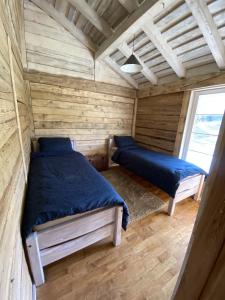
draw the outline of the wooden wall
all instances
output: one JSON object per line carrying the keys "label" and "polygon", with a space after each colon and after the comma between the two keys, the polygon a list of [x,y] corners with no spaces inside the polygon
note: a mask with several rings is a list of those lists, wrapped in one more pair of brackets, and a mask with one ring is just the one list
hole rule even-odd
{"label": "wooden wall", "polygon": [[131,134],[132,129],[134,104],[136,92],[134,90],[102,83],[94,83],[93,81],[79,80],[70,77],[54,76],[43,74],[34,74],[26,74],[26,78],[30,80],[31,95],[35,134],[36,137],[45,136],[68,136],[77,140],[78,150],[86,155],[105,155],[107,150],[107,140],[110,134]]}
{"label": "wooden wall", "polygon": [[180,149],[187,113],[190,96],[193,89],[206,88],[225,84],[225,75],[224,71],[219,73],[209,73],[205,75],[197,75],[187,79],[180,79],[172,83],[148,87],[137,91],[138,104],[137,107],[136,130],[136,138],[142,145],[153,150],[164,152],[178,156]]}
{"label": "wooden wall", "polygon": [[0,259],[0,299],[32,299],[32,285],[23,250],[20,229],[21,218],[26,181],[26,176],[29,162],[30,144],[30,108],[28,83],[23,81],[22,52],[23,47],[22,43],[23,39],[23,22],[21,1],[17,0],[0,1],[0,103],[0,168],[1,172],[0,181]]}
{"label": "wooden wall", "polygon": [[176,137],[177,136],[178,126],[180,118],[183,99],[183,92],[178,92],[167,94],[159,95],[143,97],[144,98],[139,97],[138,100],[137,111],[135,136],[138,142],[145,147],[154,150],[170,154],[174,153]]}
{"label": "wooden wall", "polygon": [[25,0],[25,33],[26,45],[27,67],[28,70],[33,70],[52,74],[65,75],[78,78],[93,80],[94,76],[97,81],[105,82],[122,86],[129,86],[127,82],[122,79],[119,75],[112,70],[103,62],[96,62],[95,70],[96,70],[94,75],[94,68],[93,53],[81,43],[65,29],[35,5],[27,0]]}

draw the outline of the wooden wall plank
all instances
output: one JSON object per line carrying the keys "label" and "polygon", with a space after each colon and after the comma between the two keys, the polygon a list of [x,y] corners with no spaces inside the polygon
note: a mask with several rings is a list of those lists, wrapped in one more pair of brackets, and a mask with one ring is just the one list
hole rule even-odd
{"label": "wooden wall plank", "polygon": [[204,75],[194,75],[190,77],[190,78],[177,80],[174,82],[159,85],[155,87],[150,87],[139,90],[137,94],[139,99],[140,98],[145,98],[151,96],[160,95],[164,94],[164,95],[172,93],[181,92],[191,90],[197,88],[206,88],[211,86],[224,85],[225,83],[225,72],[210,72],[210,68],[208,66],[208,74]]}
{"label": "wooden wall plank", "polygon": [[183,92],[178,92],[180,93],[176,93],[165,95],[161,95],[143,98],[138,99],[137,113],[136,126],[135,136],[137,141],[143,146],[156,151],[172,154],[174,153],[175,144],[178,127],[183,99]]}
{"label": "wooden wall plank", "polygon": [[[29,109],[24,90],[23,72],[21,59],[22,47],[21,25],[22,21],[22,12],[21,1],[17,0],[0,2],[0,35],[1,39],[0,52],[0,68],[1,72],[0,89],[0,167],[1,171],[0,182],[0,255],[1,259],[0,270],[0,299],[32,299],[32,284],[24,256],[20,233],[20,229],[22,210],[25,191],[25,177],[23,171],[22,156],[27,169],[29,163],[30,143],[29,120]],[[21,126],[18,127],[18,121]]]}
{"label": "wooden wall plank", "polygon": [[56,77],[53,85],[52,76],[45,75],[42,77],[31,77],[32,82],[30,83],[32,103],[32,108],[34,120],[35,137],[46,136],[68,136],[77,140],[77,146],[79,151],[86,155],[102,155],[106,156],[107,146],[107,140],[111,134],[120,134],[131,135],[132,129],[134,104],[135,100],[134,98],[135,94],[128,89],[117,87],[117,93],[113,93],[113,87],[115,91],[115,86],[98,84],[94,86],[92,82],[87,82],[83,81],[81,85],[77,84],[76,79],[67,78],[69,79],[63,82],[60,77]]}
{"label": "wooden wall plank", "polygon": [[41,83],[58,87],[66,87],[74,89],[95,92],[113,96],[120,96],[129,97],[134,99],[136,96],[136,90],[129,88],[111,84],[109,84],[102,82],[98,82],[91,80],[86,80],[78,78],[74,78],[70,76],[59,75],[55,74],[51,74],[44,72],[31,71],[27,72],[24,72],[24,78],[29,81],[35,83]]}

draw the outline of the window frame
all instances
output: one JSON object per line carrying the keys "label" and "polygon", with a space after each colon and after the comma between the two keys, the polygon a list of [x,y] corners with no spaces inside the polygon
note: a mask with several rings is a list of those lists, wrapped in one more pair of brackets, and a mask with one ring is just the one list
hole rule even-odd
{"label": "window frame", "polygon": [[179,154],[179,158],[183,159],[185,160],[187,156],[191,136],[194,123],[195,116],[196,114],[199,96],[204,95],[214,94],[221,93],[225,93],[225,85],[220,85],[222,86],[200,89],[196,89],[191,91],[191,94],[189,102],[187,114],[184,129],[181,145]]}

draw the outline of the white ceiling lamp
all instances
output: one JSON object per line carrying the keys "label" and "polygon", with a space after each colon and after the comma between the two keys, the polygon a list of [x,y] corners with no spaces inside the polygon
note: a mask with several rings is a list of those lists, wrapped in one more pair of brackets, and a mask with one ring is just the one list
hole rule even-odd
{"label": "white ceiling lamp", "polygon": [[125,62],[120,68],[123,72],[128,73],[132,73],[130,74],[140,72],[142,70],[142,66],[136,57],[135,58],[134,51],[134,43],[135,37],[133,40],[133,49],[132,54]]}

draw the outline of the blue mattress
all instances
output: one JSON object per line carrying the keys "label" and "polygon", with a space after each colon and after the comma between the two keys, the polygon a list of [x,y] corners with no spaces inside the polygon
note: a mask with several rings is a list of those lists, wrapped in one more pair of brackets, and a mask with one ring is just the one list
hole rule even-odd
{"label": "blue mattress", "polygon": [[90,164],[83,155],[78,152],[73,151],[69,152],[55,152],[34,153],[31,158],[31,162],[28,180],[28,188],[24,213],[22,230],[25,237],[31,233],[33,226],[41,224],[59,218],[104,207],[110,207],[119,205],[123,206],[123,214],[122,225],[125,230],[128,222],[128,209],[126,204],[120,196],[101,174],[96,171]]}
{"label": "blue mattress", "polygon": [[179,186],[180,181],[189,176],[200,174],[206,174],[206,172],[200,168],[193,164],[189,163],[185,161],[172,156],[145,149],[135,144],[134,146],[122,148],[117,149],[112,158],[114,162],[124,167],[133,172],[137,175],[142,177],[162,189],[166,192],[172,197],[174,197]]}

